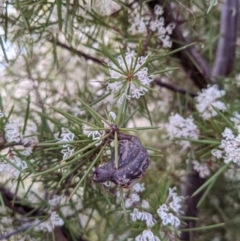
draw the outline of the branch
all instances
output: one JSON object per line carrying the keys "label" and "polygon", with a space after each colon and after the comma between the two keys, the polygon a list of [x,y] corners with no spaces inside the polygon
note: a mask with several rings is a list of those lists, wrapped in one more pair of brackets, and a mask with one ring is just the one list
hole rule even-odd
{"label": "branch", "polygon": [[13,211],[21,215],[25,215],[29,213],[30,211],[33,216],[39,216],[43,215],[43,212],[40,212],[40,211],[33,208],[33,207],[23,204],[21,204],[21,199],[18,199],[20,198],[14,196],[11,192],[3,187],[0,187],[0,192],[5,206],[12,210]]}
{"label": "branch", "polygon": [[10,238],[10,237],[19,233],[27,230],[33,226],[34,226],[35,222],[29,222],[25,224],[24,224],[19,228],[8,233],[4,235],[0,236],[0,240],[4,240]]}
{"label": "branch", "polygon": [[181,94],[188,95],[191,97],[195,97],[198,95],[196,94],[191,92],[187,92],[186,90],[175,86],[167,83],[162,82],[161,79],[157,78],[155,80],[154,78],[154,83],[155,83],[160,86],[163,87],[164,87],[176,93],[176,92]]}
{"label": "branch", "polygon": [[48,42],[54,43],[58,46],[63,47],[61,48],[66,49],[80,57],[82,57],[86,60],[90,60],[101,65],[105,66],[107,64],[104,61],[97,58],[89,55],[79,50],[77,50],[74,48],[63,43],[62,44],[59,40],[53,39],[51,39],[47,41],[50,41]]}
{"label": "branch", "polygon": [[[3,187],[0,186],[0,192],[5,206],[12,210],[12,211],[24,216],[27,216],[28,213],[31,213],[31,216],[35,216],[36,217],[44,215],[43,211],[39,209],[36,210],[36,209],[28,205],[22,204],[20,198],[16,197],[8,190]],[[56,227],[54,230],[54,234],[55,240],[62,241],[69,241],[73,240],[70,236],[69,234],[69,230],[64,226],[60,227]],[[27,222],[20,227],[4,235],[0,236],[0,240],[3,240],[8,238],[19,233],[28,229],[36,225],[35,221],[31,222]],[[78,241],[87,241],[81,237],[79,237],[74,239],[74,240]],[[67,235],[67,240],[66,238]]]}
{"label": "branch", "polygon": [[[190,217],[196,217],[198,216],[198,212],[197,205],[199,201],[202,196],[202,192],[197,195],[193,197],[192,196],[193,193],[200,187],[201,187],[205,181],[206,180],[199,177],[199,173],[194,170],[192,166],[191,165],[191,169],[186,176],[184,181],[184,185],[182,189],[182,194],[185,198],[186,196],[185,205],[186,205],[185,216]],[[197,232],[193,232],[189,231],[187,232],[181,232],[181,240],[188,241],[197,239]],[[196,221],[194,220],[186,220],[187,227],[185,228],[192,228],[196,227]]]}
{"label": "branch", "polygon": [[239,12],[239,0],[223,0],[222,3],[221,15],[220,28],[220,37],[218,43],[215,61],[214,66],[212,72],[212,77],[219,76],[225,76],[229,75],[232,70],[234,64],[236,47],[237,37],[238,24]]}

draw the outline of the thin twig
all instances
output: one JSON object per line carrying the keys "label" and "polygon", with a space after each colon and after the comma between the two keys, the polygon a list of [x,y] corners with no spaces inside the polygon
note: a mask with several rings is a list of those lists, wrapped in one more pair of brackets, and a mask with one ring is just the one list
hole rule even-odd
{"label": "thin twig", "polygon": [[80,57],[82,57],[86,60],[90,60],[101,65],[105,66],[107,64],[104,61],[92,56],[85,53],[72,47],[60,42],[59,40],[55,40],[52,39],[48,40],[49,42],[54,43],[58,46],[63,47],[61,48],[66,49]]}
{"label": "thin twig", "polygon": [[191,96],[192,97],[196,97],[197,95],[197,94],[190,92],[186,91],[186,90],[170,84],[162,82],[161,79],[157,78],[155,80],[154,78],[154,83],[155,83],[160,86],[163,87],[164,87],[174,92],[182,94]]}
{"label": "thin twig", "polygon": [[29,222],[25,224],[24,224],[19,228],[8,233],[4,235],[0,236],[0,240],[4,240],[10,238],[10,237],[19,233],[23,231],[25,231],[29,229],[29,228],[34,226],[36,223],[35,221],[31,221],[33,222]]}

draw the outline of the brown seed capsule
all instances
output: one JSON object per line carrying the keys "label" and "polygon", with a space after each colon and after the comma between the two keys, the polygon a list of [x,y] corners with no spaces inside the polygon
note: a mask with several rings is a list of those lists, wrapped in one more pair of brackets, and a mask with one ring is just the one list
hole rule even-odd
{"label": "brown seed capsule", "polygon": [[108,163],[104,164],[100,166],[95,170],[93,180],[100,183],[108,181],[111,181],[118,185],[124,187],[128,187],[134,181],[141,178],[145,173],[150,161],[149,156],[146,150],[142,145],[139,139],[135,136],[118,133],[118,158],[119,156],[118,165],[117,169],[114,162],[115,157],[115,153],[113,149],[111,157]]}

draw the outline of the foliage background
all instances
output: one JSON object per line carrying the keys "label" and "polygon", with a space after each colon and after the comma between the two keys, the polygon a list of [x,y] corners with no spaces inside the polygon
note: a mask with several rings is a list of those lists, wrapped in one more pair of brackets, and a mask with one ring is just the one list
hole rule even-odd
{"label": "foliage background", "polygon": [[[127,115],[135,114],[124,127],[133,128],[157,126],[163,128],[142,130],[130,133],[138,136],[144,145],[155,150],[161,150],[161,155],[156,151],[148,151],[151,155],[151,164],[147,173],[143,180],[146,189],[142,197],[149,200],[152,211],[166,200],[168,187],[177,185],[183,196],[191,196],[206,180],[199,177],[187,160],[195,160],[214,162],[211,150],[219,146],[224,128],[229,125],[227,121],[239,107],[239,81],[235,76],[240,72],[238,24],[239,4],[237,0],[220,2],[214,5],[215,1],[129,1],[100,1],[22,0],[2,1],[0,9],[1,79],[1,111],[8,118],[1,122],[1,135],[4,140],[4,126],[8,120],[19,118],[24,124],[35,123],[37,127],[37,142],[34,147],[34,152],[27,162],[32,163],[33,173],[25,172],[16,180],[2,178],[1,189],[2,216],[1,220],[4,236],[7,216],[11,221],[13,231],[22,226],[22,219],[43,216],[47,206],[46,201],[55,194],[69,197],[76,186],[78,188],[73,197],[66,205],[66,215],[63,210],[61,216],[64,220],[64,226],[55,229],[53,234],[22,230],[17,235],[11,236],[11,240],[33,240],[38,238],[44,240],[127,240],[129,223],[115,211],[121,208],[121,204],[117,203],[115,195],[101,185],[91,182],[91,171],[79,188],[77,184],[91,164],[98,152],[95,148],[85,161],[74,156],[75,161],[59,172],[55,167],[62,161],[61,146],[54,141],[54,134],[60,132],[62,127],[67,128],[75,134],[75,148],[82,148],[91,142],[82,132],[82,121],[76,121],[75,117],[93,124],[95,120],[78,98],[83,100],[105,119],[110,110],[121,114],[117,98],[113,99],[106,89],[109,79],[108,63],[110,54],[114,57],[118,56],[121,49],[126,52],[128,47],[137,51],[140,45],[141,54],[155,57],[148,65],[148,73],[153,74],[161,71],[165,73],[155,74],[150,91],[140,99],[128,101]],[[185,221],[188,227],[202,227],[221,223],[225,223],[224,227],[213,229],[202,228],[199,232],[182,232],[180,236],[182,240],[239,240],[239,168],[231,164],[225,172],[221,172],[217,179],[212,178],[206,192],[202,192],[193,198],[186,199],[185,206],[186,216],[197,217],[197,221]],[[172,44],[171,48],[163,48],[162,44],[152,32],[131,34],[129,28],[138,17],[137,12],[149,19],[154,18],[154,7],[157,3],[163,6],[166,24],[174,21],[176,25],[171,36]],[[176,112],[186,117],[192,115],[200,130],[200,142],[195,141],[187,151],[171,141],[163,127],[172,112]],[[203,88],[216,83],[227,92],[223,102],[228,103],[228,110],[211,121],[203,121],[196,110],[193,97]],[[131,222],[131,228],[136,234],[144,228]],[[1,147],[3,156],[10,144],[2,141]],[[109,149],[98,162],[99,164],[107,159],[109,154]],[[212,175],[220,169],[223,163],[218,161]],[[43,172],[53,167],[53,172]],[[195,206],[202,199],[199,209]],[[155,233],[160,231],[155,226]],[[165,240],[172,240],[166,235]]]}

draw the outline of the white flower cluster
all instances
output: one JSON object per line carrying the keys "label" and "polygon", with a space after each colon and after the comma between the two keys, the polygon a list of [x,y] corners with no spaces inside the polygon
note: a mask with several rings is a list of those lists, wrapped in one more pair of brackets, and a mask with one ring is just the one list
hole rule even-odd
{"label": "white flower cluster", "polygon": [[54,209],[58,206],[59,206],[60,203],[62,199],[62,196],[54,195],[53,198],[48,201],[48,202],[52,209]]}
{"label": "white flower cluster", "polygon": [[30,124],[27,126],[24,134],[21,133],[23,124],[21,123],[19,119],[17,119],[10,122],[6,123],[5,127],[4,125],[5,135],[7,142],[14,142],[20,145],[22,145],[22,147],[24,150],[19,152],[21,155],[28,156],[32,153],[32,147],[31,145],[39,141],[37,139],[34,135],[36,133],[37,129],[36,125],[34,124]]}
{"label": "white flower cluster", "polygon": [[50,212],[50,216],[49,217],[46,221],[42,222],[41,222],[38,220],[35,221],[35,225],[34,230],[39,231],[48,232],[52,232],[56,226],[61,226],[65,223],[64,222],[59,216],[56,211],[53,210],[60,204],[60,203],[62,199],[62,196],[60,196],[54,195],[53,199],[49,200],[48,202],[51,208]]}
{"label": "white flower cluster", "polygon": [[[156,223],[156,221],[151,213],[150,213],[145,210],[150,208],[148,201],[144,200],[142,200],[141,205],[141,210],[137,209],[139,208],[134,208],[132,212],[130,213],[131,219],[133,222],[140,221],[145,222],[147,227],[150,228]],[[129,198],[126,198],[125,203],[126,208],[128,208],[132,206],[136,206],[136,204],[140,202],[140,196],[136,193],[142,192],[145,190],[144,183],[140,184],[141,183],[138,183],[133,186],[131,191],[134,192],[129,195]],[[152,240],[153,241],[160,241],[158,237],[153,234],[151,230],[147,229],[149,230],[144,230],[141,234],[136,237],[135,240],[144,241]],[[116,196],[119,196],[119,192],[118,195]]]}
{"label": "white flower cluster", "polygon": [[141,234],[136,237],[135,241],[160,241],[160,239],[156,236],[153,234],[151,230],[144,230]]}
{"label": "white flower cluster", "polygon": [[214,108],[220,110],[220,111],[224,111],[227,109],[227,105],[218,99],[222,97],[226,94],[226,91],[224,90],[219,90],[216,84],[212,86],[210,86],[206,89],[203,89],[201,93],[199,93],[197,97],[195,97],[196,102],[196,107],[198,111],[204,120],[208,120],[212,117],[217,116],[217,113],[215,109],[214,111]]}
{"label": "white flower cluster", "polygon": [[134,203],[138,203],[140,200],[140,199],[139,195],[135,193],[132,193],[128,196],[130,197],[126,199],[125,203],[125,207],[128,208],[132,206],[133,206]]}
{"label": "white flower cluster", "polygon": [[215,149],[211,151],[212,155],[219,159],[222,158],[223,158],[225,163],[228,163],[233,162],[240,166],[240,125],[236,125],[236,128],[238,132],[238,135],[236,136],[231,129],[227,128],[226,127],[223,133],[222,132],[223,141],[222,139],[221,144],[219,147],[221,149]]}
{"label": "white flower cluster", "polygon": [[[87,137],[92,137],[92,140],[97,140],[104,136],[105,135],[105,131],[103,130],[99,131],[95,130],[96,131],[92,130],[91,131],[92,127],[89,127],[91,126],[85,124],[85,125],[82,126],[83,134],[87,135]],[[99,142],[95,144],[97,146],[101,144],[102,142],[102,140],[99,141]]]}
{"label": "white flower cluster", "polygon": [[146,34],[147,32],[147,26],[150,20],[150,17],[148,16],[142,16],[142,14],[140,12],[140,7],[138,3],[135,3],[130,10],[129,15],[129,20],[130,26],[129,31],[132,35],[141,34]]}
{"label": "white flower cluster", "polygon": [[7,158],[8,160],[7,162],[6,159],[1,159],[2,162],[0,164],[0,173],[3,173],[8,175],[12,177],[12,178],[16,178],[20,175],[21,171],[27,168],[28,167],[26,162],[19,158],[19,157],[15,155],[11,155]]}
{"label": "white flower cluster", "polygon": [[[177,195],[176,191],[175,193],[176,187],[172,188],[169,188],[169,195],[165,204],[161,205],[157,210],[157,212],[159,216],[162,220],[163,225],[170,225],[173,227],[177,228],[179,227],[181,223],[179,218],[176,216],[178,215],[182,212],[181,210],[182,206],[181,203],[184,198],[181,196],[177,196]],[[169,202],[168,204],[169,200],[173,200],[170,203]],[[169,211],[173,211],[175,213],[173,213]]]}
{"label": "white flower cluster", "polygon": [[150,85],[153,80],[148,74],[148,68],[144,67],[144,65],[148,57],[147,55],[146,57],[140,56],[142,57],[136,56],[136,52],[128,50],[124,56],[118,56],[117,60],[118,64],[112,62],[108,62],[110,75],[111,76],[112,82],[108,84],[107,89],[109,89],[113,95],[119,95],[119,103],[122,103],[124,97],[128,99],[134,98],[138,99],[148,91],[146,87]]}
{"label": "white flower cluster", "polygon": [[[133,212],[130,213],[130,214],[132,221],[142,221],[146,223],[146,226],[150,228],[150,227],[155,226],[153,225],[157,222],[156,221],[151,213],[150,213],[146,211],[140,211],[138,210],[140,209],[134,208]],[[149,203],[145,200],[143,200],[142,203],[141,207],[144,209],[148,209],[149,207]]]}
{"label": "white flower cluster", "polygon": [[[176,187],[172,188],[169,188],[169,194],[165,204],[161,205],[157,210],[157,212],[162,221],[163,225],[170,225],[174,228],[178,228],[181,224],[180,220],[177,216],[181,213],[182,213],[182,206],[181,204],[183,200],[183,197],[177,195],[176,191]],[[161,241],[158,237],[154,235],[150,229],[152,227],[155,225],[156,221],[152,214],[146,211],[147,208],[148,210],[150,206],[147,200],[142,200],[140,209],[135,207],[131,213],[130,214],[132,222],[141,221],[145,222],[148,229],[143,231],[143,232],[136,237],[135,240],[144,241]],[[133,187],[135,190],[139,190],[143,191],[139,185],[141,184],[137,184]],[[136,202],[139,202],[140,202],[140,198],[135,197],[135,201],[137,201],[132,205],[136,206]]]}
{"label": "white flower cluster", "polygon": [[73,148],[67,143],[64,142],[69,142],[73,141],[75,136],[74,133],[70,132],[67,128],[63,128],[62,126],[61,133],[60,137],[59,138],[59,134],[54,134],[55,139],[59,140],[58,141],[58,143],[65,143],[62,145],[63,149],[61,151],[62,155],[63,153],[63,158],[67,158],[67,157],[72,155],[74,152],[74,148]]}
{"label": "white flower cluster", "polygon": [[234,112],[233,115],[234,116],[229,119],[233,122],[234,122],[234,123],[236,126],[240,124],[240,114],[238,112]]}
{"label": "white flower cluster", "polygon": [[[169,116],[169,121],[165,126],[165,127],[170,138],[170,139],[179,138],[185,138],[197,140],[199,136],[199,131],[198,127],[194,124],[194,121],[192,117],[191,117],[184,119],[181,115],[177,114],[171,114],[170,118]],[[189,141],[181,140],[182,141],[178,141],[179,145],[180,145],[185,149],[190,146],[190,142]]]}
{"label": "white flower cluster", "polygon": [[170,37],[174,28],[175,28],[175,23],[171,23],[167,26],[165,28],[165,25],[164,18],[159,16],[162,16],[164,12],[163,8],[159,5],[155,5],[154,10],[155,16],[156,16],[154,20],[149,20],[151,19],[147,16],[143,16],[139,13],[140,11],[138,7],[132,8],[134,9],[129,18],[129,21],[131,24],[129,31],[134,35],[137,34],[143,34],[143,33],[147,34],[147,30],[148,26],[151,31],[154,32],[156,31],[158,39],[163,43],[163,47],[171,48],[172,44]]}
{"label": "white flower cluster", "polygon": [[37,224],[34,229],[37,231],[50,232],[52,232],[53,231],[55,227],[60,226],[61,226],[65,223],[63,221],[56,212],[57,211],[53,211],[50,216],[46,221],[43,222],[35,221],[38,222],[38,226]]}
{"label": "white flower cluster", "polygon": [[[18,151],[16,154],[10,147],[8,152],[8,156],[2,156],[0,164],[0,173],[2,173],[9,175],[13,178],[18,178],[22,170],[26,169],[28,167],[26,162],[19,157],[17,153],[18,153],[22,156],[30,156],[32,152],[32,146],[33,144],[38,142],[36,135],[37,128],[35,124],[30,124],[26,126],[24,134],[23,132],[22,134],[23,124],[19,119],[16,119],[5,124],[4,128],[6,141],[8,142],[12,142],[16,144]],[[4,118],[4,114],[0,113],[0,118]]]}
{"label": "white flower cluster", "polygon": [[145,187],[144,183],[140,183],[142,184],[139,183],[135,184],[132,188],[132,190],[136,192],[137,193],[145,191]]}
{"label": "white flower cluster", "polygon": [[[82,126],[83,134],[87,135],[88,137],[92,137],[92,140],[96,140],[100,139],[104,136],[106,132],[103,130],[98,131],[96,130],[91,130],[93,127],[90,126],[85,124],[85,125]],[[113,124],[117,117],[115,113],[111,111],[109,113],[108,123],[102,120],[102,122],[104,126],[106,129],[110,128],[110,124]],[[102,142],[102,140],[99,141],[99,142],[94,145],[97,146],[101,144]],[[108,185],[107,182],[106,185]]]}
{"label": "white flower cluster", "polygon": [[193,162],[192,160],[193,168],[194,170],[200,174],[198,175],[202,178],[205,178],[209,176],[210,175],[210,171],[209,167],[207,163],[202,163],[204,164],[197,162],[199,161],[194,160]]}
{"label": "white flower cluster", "polygon": [[37,128],[35,124],[28,125],[26,128],[24,135],[21,132],[21,131],[23,124],[19,121],[21,120],[17,119],[7,123],[4,128],[5,130],[5,135],[8,142],[14,142],[24,144],[22,145],[32,144],[32,142],[36,140],[31,137],[28,137],[33,134],[37,131]]}
{"label": "white flower cluster", "polygon": [[[133,186],[132,186],[131,190],[132,194],[131,192],[129,196],[127,199],[125,194],[123,194],[123,196],[125,199],[125,207],[128,208],[129,208],[134,205],[138,203],[139,201],[140,203],[140,197],[137,193],[143,192],[145,190],[144,183],[140,184],[141,183],[137,183]],[[119,191],[116,194],[116,196],[118,200],[119,201],[121,200],[119,200],[121,196],[121,195]]]}
{"label": "white flower cluster", "polygon": [[157,35],[163,44],[163,47],[166,47],[171,48],[172,46],[172,42],[170,38],[171,33],[172,35],[173,30],[175,27],[176,26],[175,23],[171,23],[167,26],[165,28],[164,19],[163,17],[158,18],[164,13],[162,12],[164,12],[162,7],[159,5],[155,5],[154,10],[156,17],[156,19],[151,21],[150,24],[150,30],[155,31],[157,31]]}

